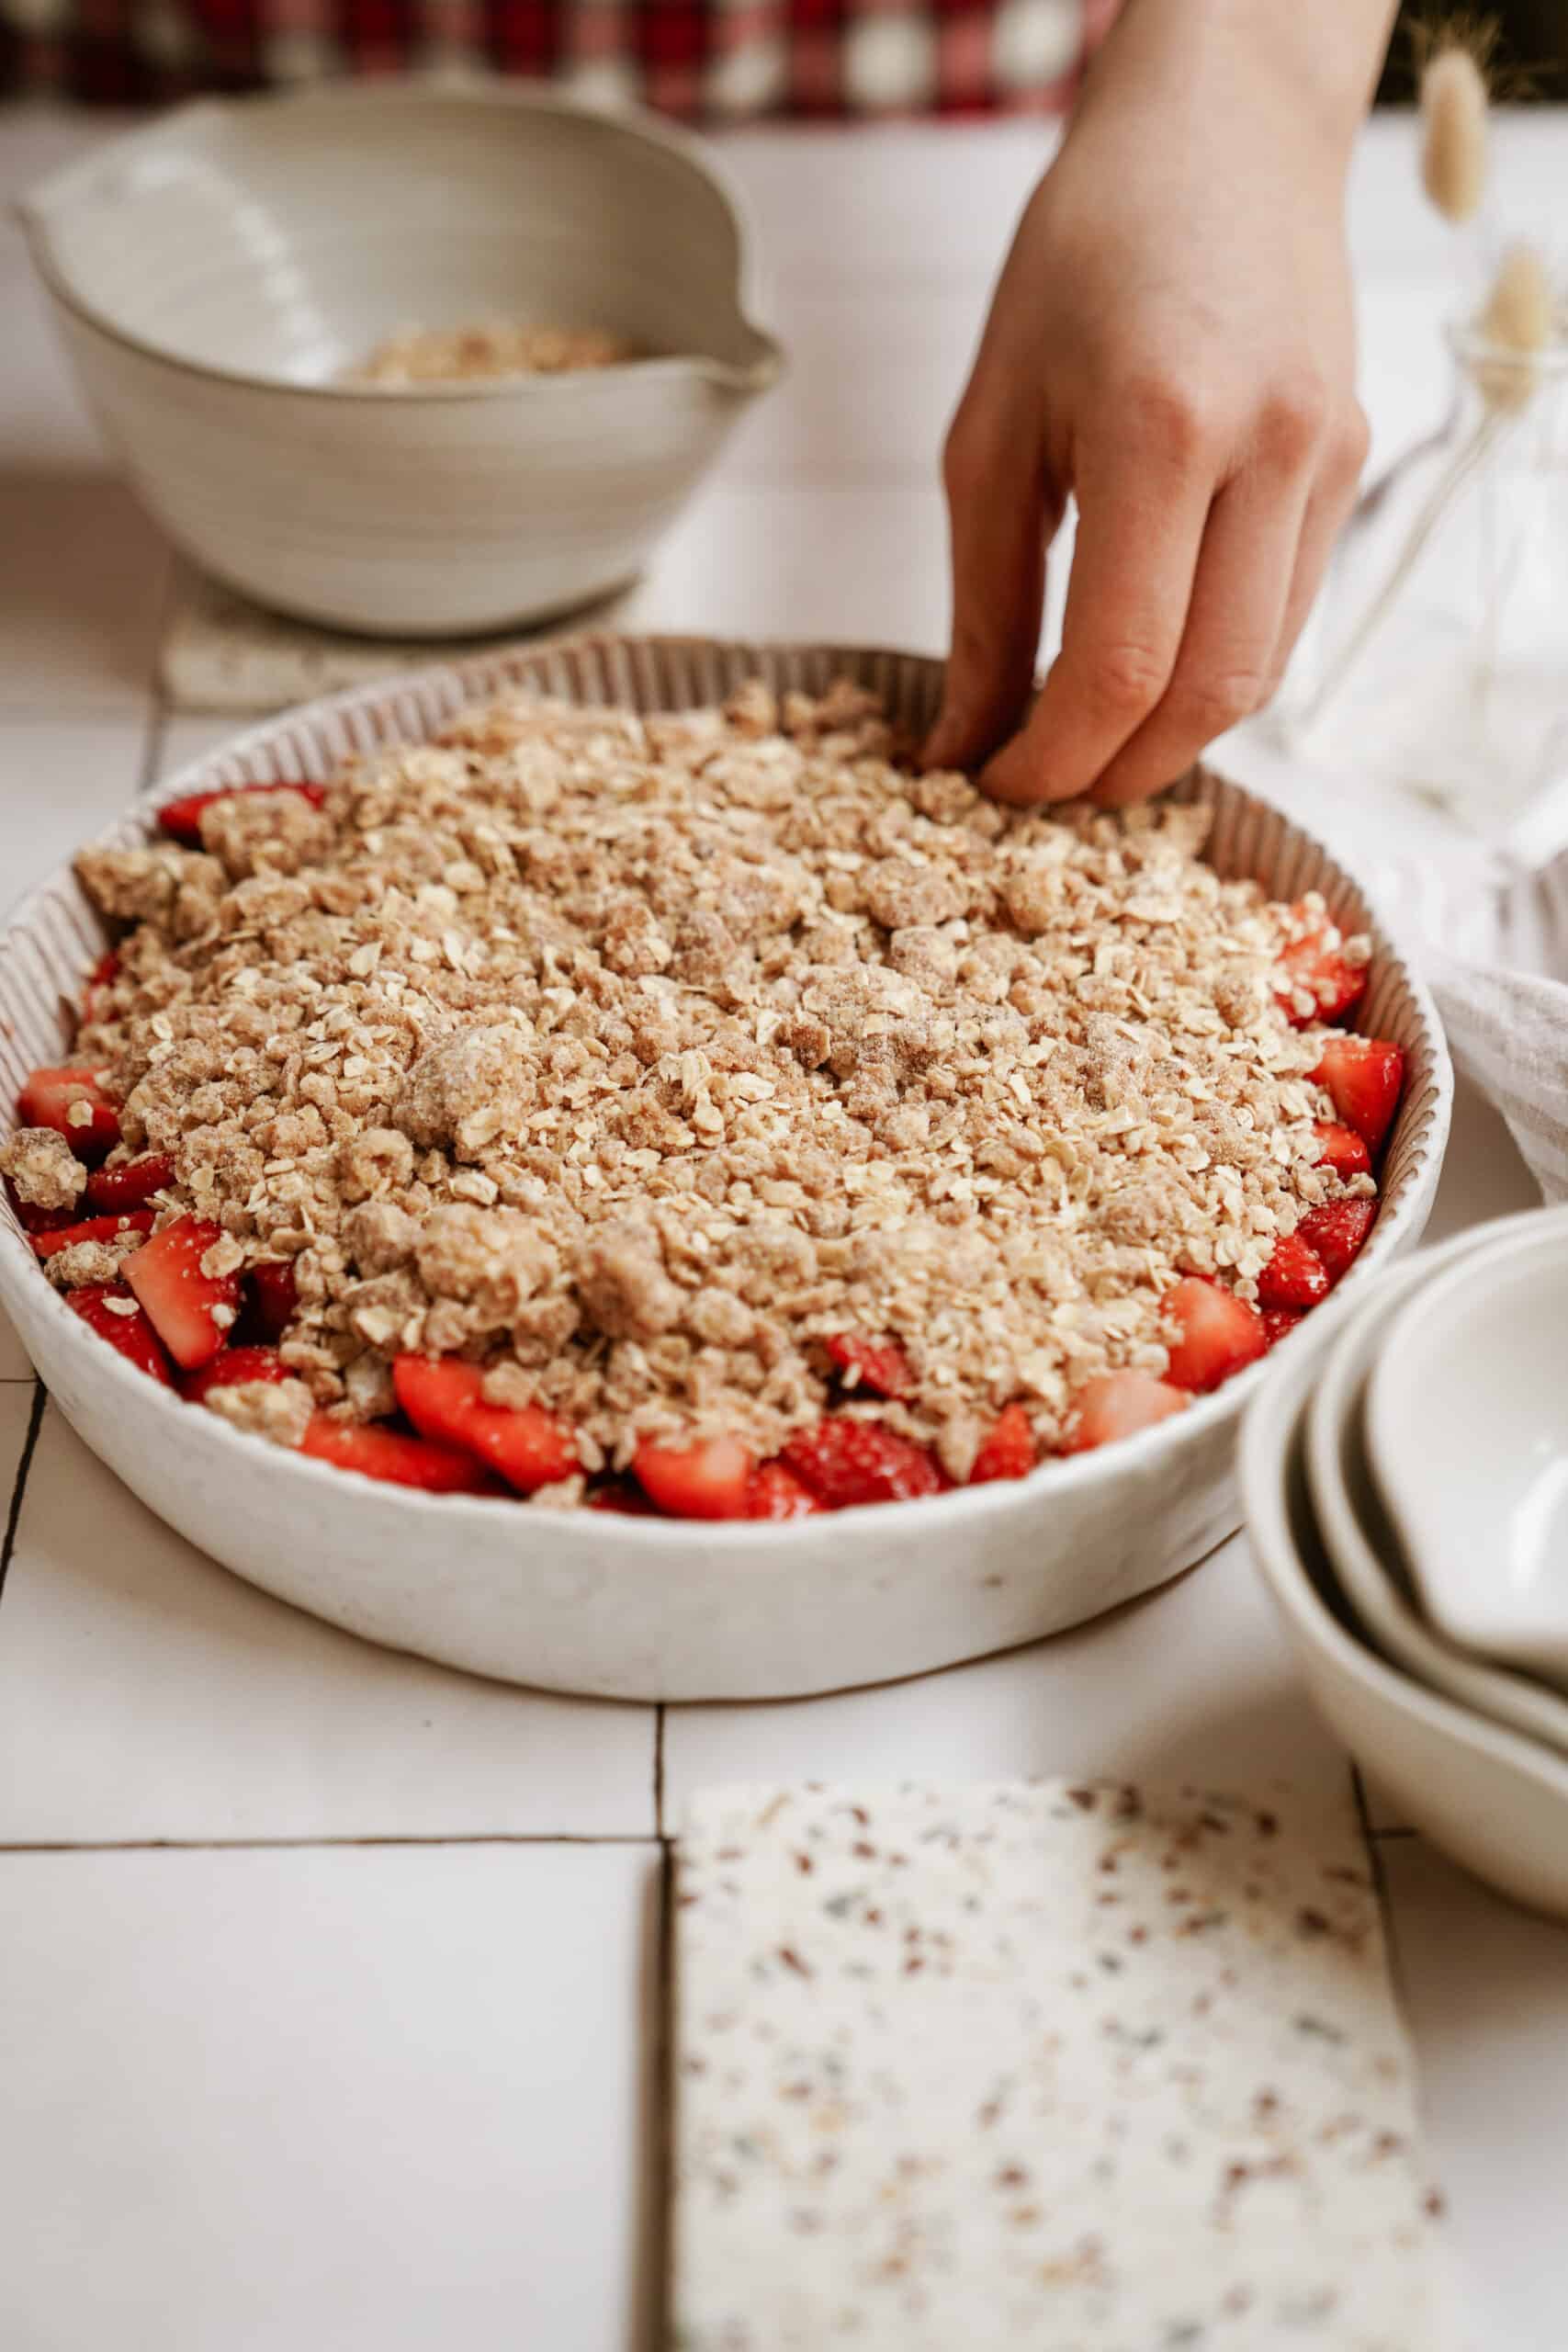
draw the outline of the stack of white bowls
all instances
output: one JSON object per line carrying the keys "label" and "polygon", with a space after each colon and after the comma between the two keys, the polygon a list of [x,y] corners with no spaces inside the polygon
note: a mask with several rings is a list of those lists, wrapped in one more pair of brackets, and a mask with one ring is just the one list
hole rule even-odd
{"label": "stack of white bowls", "polygon": [[1496,1888],[1537,1908],[1568,1917],[1568,1208],[1498,1220],[1384,1272],[1293,1335],[1247,1417],[1241,1474],[1254,1546],[1319,1704],[1400,1815]]}

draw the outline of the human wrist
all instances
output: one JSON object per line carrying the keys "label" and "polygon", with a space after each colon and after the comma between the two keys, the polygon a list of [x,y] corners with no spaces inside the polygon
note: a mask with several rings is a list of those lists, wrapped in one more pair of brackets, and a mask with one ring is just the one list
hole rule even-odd
{"label": "human wrist", "polygon": [[1229,118],[1253,119],[1260,103],[1298,128],[1303,143],[1342,172],[1372,96],[1396,9],[1394,0],[1317,0],[1308,8],[1299,0],[1125,0],[1122,16],[1088,76],[1078,115],[1089,119],[1105,105],[1157,109],[1170,128],[1213,135]]}

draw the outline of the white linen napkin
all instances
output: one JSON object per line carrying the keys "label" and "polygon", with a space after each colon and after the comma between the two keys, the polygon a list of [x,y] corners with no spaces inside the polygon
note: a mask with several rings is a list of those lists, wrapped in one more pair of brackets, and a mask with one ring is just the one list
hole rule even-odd
{"label": "white linen napkin", "polygon": [[1486,841],[1417,799],[1360,790],[1354,781],[1281,755],[1265,736],[1249,730],[1222,748],[1216,763],[1273,800],[1327,843],[1359,878],[1384,925],[1433,988],[1458,1070],[1498,1108],[1548,1203],[1568,1199],[1568,851],[1562,847],[1566,808],[1562,796],[1550,795],[1505,832]]}

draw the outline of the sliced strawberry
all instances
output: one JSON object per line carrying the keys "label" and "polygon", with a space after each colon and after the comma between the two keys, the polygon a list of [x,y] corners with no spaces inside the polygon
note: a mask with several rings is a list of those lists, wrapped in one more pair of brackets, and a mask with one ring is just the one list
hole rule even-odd
{"label": "sliced strawberry", "polygon": [[227,1343],[240,1295],[237,1274],[215,1276],[202,1272],[200,1261],[209,1250],[224,1238],[217,1224],[186,1216],[155,1233],[125,1262],[124,1274],[175,1361],[186,1371],[197,1370],[211,1360]]}
{"label": "sliced strawberry", "polygon": [[1069,1421],[1059,1450],[1067,1454],[1088,1451],[1138,1433],[1183,1410],[1193,1401],[1190,1393],[1143,1371],[1125,1370],[1106,1374],[1086,1385],[1072,1401]]}
{"label": "sliced strawberry", "polygon": [[1375,1221],[1379,1205],[1376,1201],[1356,1198],[1325,1204],[1307,1213],[1296,1230],[1322,1263],[1330,1284],[1338,1282],[1357,1257]]}
{"label": "sliced strawberry", "polygon": [[931,1453],[883,1425],[842,1416],[829,1416],[813,1427],[794,1432],[781,1452],[784,1464],[829,1509],[916,1498],[942,1491],[949,1483]]}
{"label": "sliced strawberry", "polygon": [[155,1213],[151,1207],[134,1210],[121,1216],[99,1216],[29,1234],[31,1246],[40,1260],[46,1261],[77,1243],[111,1241],[127,1234],[148,1234],[152,1227]]}
{"label": "sliced strawberry", "polygon": [[17,1102],[18,1123],[24,1125],[49,1126],[63,1136],[78,1159],[93,1163],[104,1158],[120,1137],[118,1114],[102,1091],[93,1071],[65,1068],[45,1068],[34,1071],[21,1089]]}
{"label": "sliced strawberry", "polygon": [[120,958],[117,951],[111,949],[104,955],[91,971],[84,986],[82,1004],[82,1020],[90,1023],[98,1018],[100,996],[110,985],[118,975],[120,966]]}
{"label": "sliced strawberry", "polygon": [[351,1424],[320,1411],[311,1418],[299,1451],[307,1455],[374,1479],[434,1492],[495,1493],[495,1481],[471,1454],[374,1424]]}
{"label": "sliced strawberry", "polygon": [[214,1388],[241,1385],[282,1383],[297,1376],[275,1349],[254,1346],[229,1346],[210,1363],[197,1371],[181,1375],[178,1385],[187,1401],[199,1402]]}
{"label": "sliced strawberry", "polygon": [[292,1261],[262,1261],[250,1267],[246,1280],[248,1318],[266,1340],[281,1339],[294,1319],[298,1309],[297,1283]]}
{"label": "sliced strawberry", "polygon": [[649,1518],[660,1516],[654,1505],[642,1490],[627,1480],[617,1480],[596,1490],[587,1498],[587,1509],[614,1514]]}
{"label": "sliced strawberry", "polygon": [[1201,1277],[1190,1276],[1179,1281],[1163,1301],[1167,1316],[1177,1324],[1179,1335],[1169,1352],[1168,1379],[1178,1388],[1198,1393],[1209,1391],[1263,1355],[1267,1344],[1258,1312],[1234,1293]]}
{"label": "sliced strawberry", "polygon": [[481,1367],[455,1359],[434,1360],[405,1354],[396,1359],[391,1369],[399,1403],[421,1435],[441,1444],[457,1446],[502,1475],[510,1485],[524,1494],[577,1473],[581,1466],[571,1435],[551,1413],[540,1407],[504,1408],[486,1402],[482,1394],[484,1375]]}
{"label": "sliced strawberry", "polygon": [[265,795],[285,791],[295,792],[319,808],[325,800],[327,787],[321,784],[292,781],[228,786],[186,796],[170,803],[157,812],[157,822],[164,832],[189,848],[201,849],[200,819],[207,809],[224,800],[242,796]]}
{"label": "sliced strawberry", "polygon": [[1372,1154],[1382,1146],[1397,1108],[1404,1076],[1404,1056],[1400,1046],[1386,1041],[1345,1035],[1326,1039],[1321,1059],[1313,1076],[1329,1093],[1340,1119],[1360,1137]]}
{"label": "sliced strawberry", "polygon": [[737,1440],[723,1436],[682,1448],[642,1443],[633,1463],[634,1474],[659,1509],[677,1518],[717,1521],[748,1516],[748,1493],[754,1458]]}
{"label": "sliced strawberry", "polygon": [[1264,1308],[1308,1309],[1327,1295],[1331,1281],[1324,1265],[1299,1230],[1280,1239],[1270,1260],[1258,1278],[1258,1305]]}
{"label": "sliced strawberry", "polygon": [[1026,1409],[1021,1403],[1013,1402],[1003,1408],[979,1449],[970,1473],[969,1484],[1023,1477],[1036,1465],[1037,1451],[1032,1429]]}
{"label": "sliced strawberry", "polygon": [[847,1384],[891,1399],[907,1395],[914,1385],[914,1372],[902,1348],[893,1341],[875,1341],[852,1334],[838,1335],[827,1340],[827,1351],[834,1364],[848,1376]]}
{"label": "sliced strawberry", "polygon": [[68,1293],[65,1304],[96,1332],[137,1367],[163,1385],[173,1386],[174,1378],[168,1361],[152,1326],[124,1284],[84,1286]]}
{"label": "sliced strawberry", "polygon": [[[1275,995],[1292,1025],[1302,1026],[1337,1020],[1358,1001],[1367,986],[1367,967],[1349,962],[1344,956],[1339,933],[1326,914],[1314,916],[1304,908],[1295,910],[1299,919],[1313,926],[1285,947],[1279,959],[1280,977]],[[1296,1000],[1304,993],[1313,999],[1312,1009],[1303,1011]]]}
{"label": "sliced strawberry", "polygon": [[84,1197],[86,1204],[99,1213],[122,1212],[141,1206],[175,1181],[175,1163],[167,1154],[153,1154],[117,1167],[97,1169],[88,1176]]}
{"label": "sliced strawberry", "polygon": [[1304,1310],[1276,1307],[1264,1310],[1262,1319],[1268,1346],[1270,1350],[1291,1332],[1303,1318]]}
{"label": "sliced strawberry", "polygon": [[821,1513],[824,1506],[782,1461],[773,1460],[758,1465],[751,1473],[747,1487],[745,1517],[752,1521],[783,1521]]}
{"label": "sliced strawberry", "polygon": [[1347,1126],[1327,1121],[1316,1121],[1314,1126],[1320,1155],[1314,1165],[1327,1167],[1344,1180],[1355,1175],[1371,1173],[1371,1156],[1361,1136]]}
{"label": "sliced strawberry", "polygon": [[7,1201],[21,1228],[29,1235],[50,1233],[81,1221],[80,1204],[63,1208],[46,1209],[22,1201],[8,1180],[5,1188]]}

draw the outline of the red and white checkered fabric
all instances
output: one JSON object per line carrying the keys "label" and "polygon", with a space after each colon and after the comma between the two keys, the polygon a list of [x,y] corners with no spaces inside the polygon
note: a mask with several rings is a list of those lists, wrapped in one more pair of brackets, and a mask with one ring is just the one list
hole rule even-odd
{"label": "red and white checkered fabric", "polygon": [[94,104],[141,105],[197,93],[287,86],[338,75],[368,75],[461,65],[553,80],[603,101],[635,100],[684,119],[722,121],[766,114],[853,117],[1054,109],[1069,102],[1083,59],[1106,28],[1118,0],[0,0],[0,94],[36,90]]}

